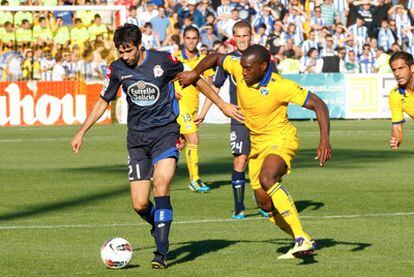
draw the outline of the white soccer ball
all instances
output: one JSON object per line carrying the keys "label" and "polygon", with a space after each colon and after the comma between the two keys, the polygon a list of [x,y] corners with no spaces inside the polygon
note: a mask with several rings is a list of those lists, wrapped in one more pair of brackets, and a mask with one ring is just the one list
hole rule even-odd
{"label": "white soccer ball", "polygon": [[118,269],[127,266],[131,259],[132,255],[132,247],[130,243],[126,240],[122,238],[114,238],[109,240],[108,240],[102,245],[100,253],[102,260],[106,267],[114,269]]}

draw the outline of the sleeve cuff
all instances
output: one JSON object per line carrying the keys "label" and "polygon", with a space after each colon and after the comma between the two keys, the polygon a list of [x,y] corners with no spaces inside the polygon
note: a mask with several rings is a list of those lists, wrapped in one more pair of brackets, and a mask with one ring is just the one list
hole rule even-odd
{"label": "sleeve cuff", "polygon": [[403,124],[407,121],[404,119],[403,120],[396,122],[392,122],[392,125],[398,125]]}
{"label": "sleeve cuff", "polygon": [[307,103],[310,97],[311,93],[309,90],[306,98],[303,104],[302,105],[303,108]]}

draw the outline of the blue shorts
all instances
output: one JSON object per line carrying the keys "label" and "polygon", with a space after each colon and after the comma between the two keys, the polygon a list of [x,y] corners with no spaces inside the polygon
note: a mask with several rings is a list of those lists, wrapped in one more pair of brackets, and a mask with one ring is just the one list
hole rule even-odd
{"label": "blue shorts", "polygon": [[245,125],[241,124],[231,124],[230,142],[232,154],[235,156],[242,155],[249,155],[250,153],[250,144],[249,131]]}
{"label": "blue shorts", "polygon": [[128,164],[129,170],[128,177],[130,181],[147,180],[151,179],[153,172],[154,165],[160,160],[168,158],[174,158],[178,161],[179,154],[177,146],[179,135],[179,126],[176,122],[145,132],[138,132],[129,129],[127,134]]}

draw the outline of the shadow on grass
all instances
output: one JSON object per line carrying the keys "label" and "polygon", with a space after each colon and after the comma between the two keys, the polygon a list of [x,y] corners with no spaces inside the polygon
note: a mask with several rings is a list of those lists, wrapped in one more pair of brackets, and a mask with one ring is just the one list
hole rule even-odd
{"label": "shadow on grass", "polygon": [[[352,149],[333,149],[333,157],[327,162],[326,167],[333,168],[349,169],[365,167],[372,167],[372,164],[381,163],[386,163],[389,161],[394,161],[411,157],[413,153],[410,151],[392,151],[387,149],[385,144],[384,150],[374,150]],[[295,168],[319,167],[319,162],[314,160],[316,150],[314,149],[301,149],[293,162]]]}
{"label": "shadow on grass", "polygon": [[20,211],[16,211],[4,214],[0,214],[0,221],[4,221],[21,218],[37,215],[44,214],[53,211],[57,211],[72,207],[91,203],[111,198],[124,194],[129,195],[129,186],[122,187],[94,194],[92,194],[71,199],[54,203],[50,203],[26,207],[25,209]]}
{"label": "shadow on grass", "polygon": [[[350,251],[354,252],[358,251],[362,251],[373,245],[371,243],[353,242],[337,241],[335,239],[327,238],[323,239],[316,239],[317,251],[325,248],[335,247],[340,245],[345,246],[349,246],[351,247]],[[317,252],[316,253],[308,256],[301,257],[300,259],[302,260],[300,264],[301,265],[317,263],[316,256],[317,256]],[[268,242],[279,244],[292,244],[292,241],[287,239],[276,239],[274,240],[269,240]],[[281,254],[286,253],[291,247],[291,245],[285,246],[277,248],[277,252]]]}
{"label": "shadow on grass", "polygon": [[232,245],[240,242],[241,241],[218,240],[212,239],[208,239],[210,240],[194,241],[179,243],[171,244],[178,247],[169,252],[168,257],[169,260],[172,260],[169,266],[173,266],[177,264],[188,262],[192,261],[201,256],[210,253],[216,252]]}

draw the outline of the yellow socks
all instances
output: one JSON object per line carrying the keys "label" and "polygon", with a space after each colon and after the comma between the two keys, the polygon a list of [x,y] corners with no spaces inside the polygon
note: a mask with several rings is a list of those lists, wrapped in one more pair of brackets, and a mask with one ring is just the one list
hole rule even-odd
{"label": "yellow socks", "polygon": [[[302,237],[310,239],[309,235],[303,230],[294,202],[292,198],[286,189],[277,182],[266,192],[270,197],[274,206],[278,212],[279,216],[284,220],[286,224],[290,227],[286,232],[290,229],[291,232],[294,238],[298,237]],[[280,218],[276,217],[274,222],[280,227],[285,226],[280,220]]]}
{"label": "yellow socks", "polygon": [[294,239],[295,237],[293,232],[291,228],[277,210],[271,211],[273,212],[268,213],[269,217],[269,221],[276,225],[282,230],[288,234]]}
{"label": "yellow socks", "polygon": [[199,160],[198,153],[198,145],[192,144],[187,144],[187,146],[185,152],[187,166],[189,174],[190,181],[194,181],[199,179],[198,160]]}

